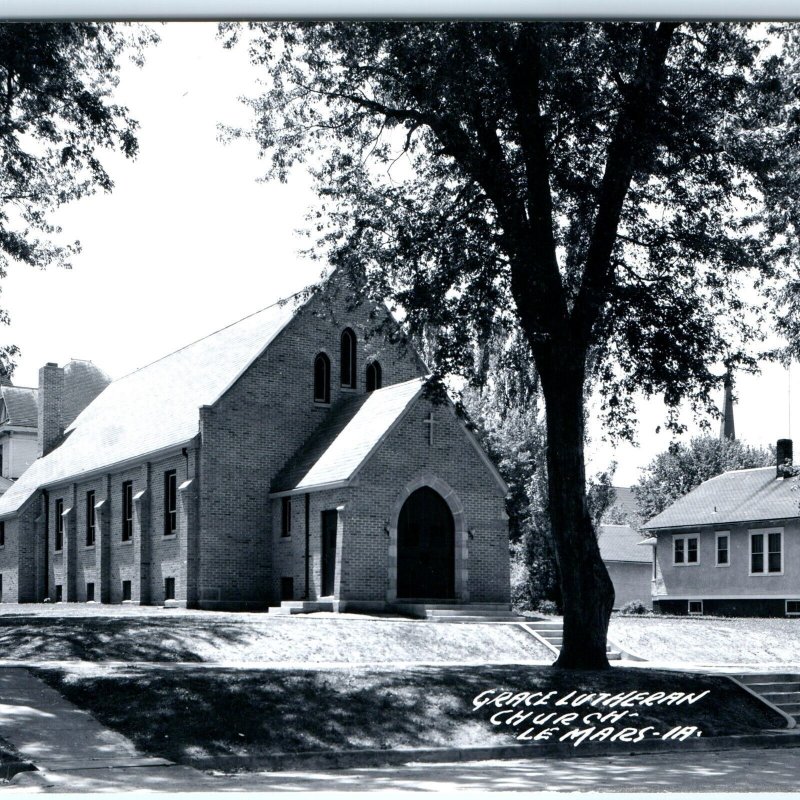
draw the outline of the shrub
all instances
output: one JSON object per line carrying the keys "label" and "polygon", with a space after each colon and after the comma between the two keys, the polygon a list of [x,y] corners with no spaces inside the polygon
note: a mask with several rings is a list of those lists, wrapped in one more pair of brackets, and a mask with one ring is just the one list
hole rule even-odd
{"label": "shrub", "polygon": [[641,600],[634,600],[627,603],[619,610],[622,615],[642,615],[651,613],[651,611]]}
{"label": "shrub", "polygon": [[545,615],[557,615],[560,613],[557,605],[554,601],[548,600],[541,600],[536,607],[536,611]]}

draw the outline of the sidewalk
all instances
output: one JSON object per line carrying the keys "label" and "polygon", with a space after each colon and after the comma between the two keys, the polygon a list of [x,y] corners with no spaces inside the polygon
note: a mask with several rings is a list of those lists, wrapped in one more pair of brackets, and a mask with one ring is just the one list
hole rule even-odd
{"label": "sidewalk", "polygon": [[33,763],[39,771],[18,774],[11,785],[0,788],[0,792],[6,792],[12,787],[29,787],[48,783],[91,786],[140,787],[183,784],[186,789],[208,785],[204,774],[188,767],[178,766],[165,759],[146,756],[140,753],[127,738],[100,725],[91,715],[68,702],[60,694],[23,668],[0,669],[0,736],[16,748],[24,759]]}

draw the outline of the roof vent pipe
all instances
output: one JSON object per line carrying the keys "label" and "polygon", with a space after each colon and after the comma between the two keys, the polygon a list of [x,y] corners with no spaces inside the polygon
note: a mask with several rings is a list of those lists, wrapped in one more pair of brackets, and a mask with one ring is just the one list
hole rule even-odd
{"label": "roof vent pipe", "polygon": [[779,439],[776,446],[777,464],[776,470],[778,478],[784,478],[793,476],[793,445],[791,439]]}

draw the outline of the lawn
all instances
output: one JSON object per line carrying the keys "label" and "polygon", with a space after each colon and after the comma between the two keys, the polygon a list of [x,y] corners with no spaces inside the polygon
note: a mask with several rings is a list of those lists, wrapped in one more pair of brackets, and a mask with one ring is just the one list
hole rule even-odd
{"label": "lawn", "polygon": [[649,660],[691,664],[738,664],[760,666],[768,664],[800,664],[800,619],[664,617],[655,616],[649,617],[621,616],[614,615],[609,626],[609,639],[622,648]]}
{"label": "lawn", "polygon": [[555,701],[572,692],[711,692],[695,704],[636,706],[627,720],[613,722],[617,730],[628,724],[640,729],[651,726],[662,732],[679,725],[697,725],[705,736],[753,732],[785,726],[783,719],[725,678],[633,669],[572,673],[544,667],[517,665],[471,667],[419,666],[404,669],[344,667],[330,670],[244,670],[192,667],[114,667],[95,664],[72,668],[37,668],[36,673],[77,705],[88,710],[102,723],[127,735],[144,751],[183,763],[202,756],[239,755],[253,756],[316,751],[485,746],[519,743],[516,737],[528,727],[493,726],[488,719],[499,710],[488,705],[474,710],[473,699],[486,690],[556,693],[539,707],[514,709],[542,713],[580,712],[575,725],[588,725],[581,717],[597,708],[554,707]]}
{"label": "lawn", "polygon": [[264,614],[184,613],[134,614],[61,615],[0,615],[0,651],[3,659],[31,661],[52,660],[183,662],[224,662],[303,663],[339,662],[396,663],[413,661],[461,663],[530,662],[551,663],[553,653],[516,624],[434,624],[417,621],[357,617],[341,618],[326,616],[269,617]]}

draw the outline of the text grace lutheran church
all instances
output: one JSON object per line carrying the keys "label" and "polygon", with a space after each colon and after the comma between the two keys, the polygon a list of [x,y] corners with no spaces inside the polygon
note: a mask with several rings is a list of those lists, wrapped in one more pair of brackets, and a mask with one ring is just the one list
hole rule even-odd
{"label": "text grace lutheran church", "polygon": [[449,402],[437,400],[426,391],[426,368],[384,306],[353,305],[344,278],[336,271],[306,301],[275,304],[92,392],[76,407],[70,368],[49,364],[41,369],[37,399],[39,456],[0,498],[0,598],[4,602],[74,602],[161,604],[215,609],[260,608],[286,601],[308,601],[303,608],[380,610],[407,606],[413,613],[421,603],[467,605],[475,610],[508,609],[510,587],[506,484]]}

